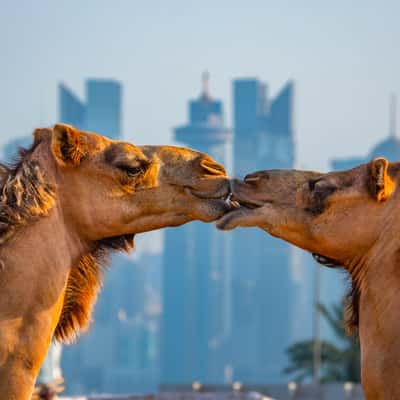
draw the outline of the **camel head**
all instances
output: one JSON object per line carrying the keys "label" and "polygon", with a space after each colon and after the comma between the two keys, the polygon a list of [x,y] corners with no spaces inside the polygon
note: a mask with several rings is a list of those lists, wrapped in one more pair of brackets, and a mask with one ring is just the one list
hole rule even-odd
{"label": "camel head", "polygon": [[349,267],[363,257],[387,228],[388,223],[392,217],[391,212],[396,203],[392,201],[397,187],[396,178],[399,168],[399,164],[390,164],[385,158],[377,158],[369,163],[347,171],[325,173],[291,170],[279,170],[261,171],[247,175],[243,181],[237,180],[232,181],[232,198],[241,204],[240,208],[230,211],[216,223],[220,229],[228,230],[237,227],[258,227],[273,235],[311,252],[319,262],[329,265],[341,265]]}
{"label": "camel head", "polygon": [[209,222],[218,218],[229,208],[225,200],[229,191],[229,185],[224,168],[206,155],[193,150],[169,146],[136,146],[127,142],[114,141],[96,134],[78,130],[68,125],[58,124],[52,129],[36,130],[36,141],[46,141],[56,165],[56,174],[57,198],[70,229],[78,233],[80,238],[92,241],[124,235],[128,238],[133,234],[170,226],[177,226],[193,220]]}
{"label": "camel head", "polygon": [[230,190],[230,184],[224,169],[207,155],[190,149],[168,146],[137,146],[124,142],[112,140],[100,135],[76,129],[70,125],[58,124],[51,129],[39,129],[35,131],[33,148],[21,153],[21,161],[13,169],[6,169],[0,177],[3,181],[2,198],[5,205],[0,219],[0,244],[8,240],[19,225],[26,225],[33,218],[48,215],[59,223],[69,251],[74,251],[66,285],[64,303],[54,335],[59,340],[69,342],[89,326],[93,306],[102,281],[102,269],[107,263],[107,257],[113,250],[132,250],[135,234],[171,226],[178,226],[193,220],[208,222],[216,220],[230,209],[228,197]]}

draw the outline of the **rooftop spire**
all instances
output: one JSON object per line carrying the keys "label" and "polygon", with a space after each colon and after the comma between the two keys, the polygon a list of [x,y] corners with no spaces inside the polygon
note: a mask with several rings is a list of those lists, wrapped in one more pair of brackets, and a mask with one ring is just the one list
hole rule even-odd
{"label": "rooftop spire", "polygon": [[397,102],[397,97],[393,92],[390,97],[390,112],[389,119],[390,117],[389,124],[389,134],[392,138],[396,136],[396,122]]}
{"label": "rooftop spire", "polygon": [[206,98],[210,98],[209,89],[209,85],[210,75],[208,71],[204,71],[202,74],[202,97]]}

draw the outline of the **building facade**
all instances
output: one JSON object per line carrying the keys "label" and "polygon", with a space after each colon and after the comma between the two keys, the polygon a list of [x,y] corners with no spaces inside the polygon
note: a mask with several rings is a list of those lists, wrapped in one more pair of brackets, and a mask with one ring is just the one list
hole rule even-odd
{"label": "building facade", "polygon": [[[230,277],[231,260],[230,241],[229,235],[224,235],[217,231],[213,225],[195,222],[180,227],[166,230],[164,249],[163,278],[163,305],[161,365],[161,382],[165,384],[188,383],[196,380],[211,382],[223,382],[227,358],[231,324]],[[189,123],[174,129],[174,139],[181,144],[209,154],[217,161],[229,167],[231,154],[231,132],[224,126],[222,103],[211,98],[208,91],[208,76],[203,76],[203,90],[199,98],[189,103]]]}
{"label": "building facade", "polygon": [[[119,393],[138,391],[151,392],[156,389],[159,371],[159,324],[161,309],[159,294],[160,255],[156,254],[145,254],[132,258],[122,254],[114,254],[112,261],[112,265],[105,275],[103,288],[94,312],[94,323],[88,333],[80,337],[77,343],[63,348],[62,365],[68,393],[73,394],[110,392]],[[59,85],[59,121],[71,124],[81,129],[100,133],[117,140],[122,139],[121,124],[122,88],[119,82],[112,80],[98,80],[90,79],[86,81],[85,99],[81,100],[65,85]]]}
{"label": "building facade", "polygon": [[76,94],[64,84],[60,84],[58,90],[59,118],[59,122],[70,124],[83,130],[87,130],[99,133],[114,139],[121,139],[122,99],[122,86],[118,81],[112,80],[90,79],[86,81],[85,100],[80,100]]}
{"label": "building facade", "polygon": [[[292,259],[293,255],[292,248],[287,243],[275,239],[258,229],[237,229],[233,232],[232,275],[232,356],[233,376],[235,380],[257,383],[264,382],[280,382],[287,379],[283,374],[283,370],[287,364],[285,351],[294,339],[292,322],[296,317],[293,312],[293,305],[299,287],[294,275]],[[234,175],[243,178],[246,174],[259,170],[294,167],[294,152],[295,154],[293,110],[294,84],[290,82],[273,98],[269,98],[267,85],[257,79],[238,79],[233,82],[234,150]]]}

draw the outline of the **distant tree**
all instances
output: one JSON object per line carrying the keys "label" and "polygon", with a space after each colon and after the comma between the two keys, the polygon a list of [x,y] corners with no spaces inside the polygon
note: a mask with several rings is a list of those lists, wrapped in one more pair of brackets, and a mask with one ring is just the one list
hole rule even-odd
{"label": "distant tree", "polygon": [[[339,346],[327,341],[321,341],[321,382],[325,383],[328,382],[343,381],[360,382],[360,349],[358,341],[354,336],[348,336],[345,331],[343,323],[343,304],[333,305],[330,310],[325,306],[321,304],[316,305],[318,310],[328,323],[335,335],[343,345]],[[289,357],[289,366],[283,371],[288,374],[295,374],[294,379],[300,382],[313,376],[313,360],[315,345],[314,340],[307,340],[298,342],[292,345],[286,350]]]}

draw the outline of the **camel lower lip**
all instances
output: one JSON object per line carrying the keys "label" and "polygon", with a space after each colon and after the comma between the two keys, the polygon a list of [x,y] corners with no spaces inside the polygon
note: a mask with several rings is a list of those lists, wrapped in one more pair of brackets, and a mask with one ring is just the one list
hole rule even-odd
{"label": "camel lower lip", "polygon": [[217,227],[222,230],[228,230],[232,229],[232,226],[229,226],[238,218],[240,218],[247,215],[252,212],[252,210],[244,206],[240,206],[239,208],[232,208],[219,219],[216,223]]}
{"label": "camel lower lip", "polygon": [[244,202],[239,201],[240,206],[244,207],[248,209],[255,209],[261,206],[250,203]]}
{"label": "camel lower lip", "polygon": [[229,193],[222,196],[215,197],[202,193],[198,193],[194,191],[189,189],[190,194],[200,199],[205,200],[220,200],[224,202],[230,209],[236,209],[240,207],[240,203],[238,201],[234,200],[231,199],[233,193]]}

